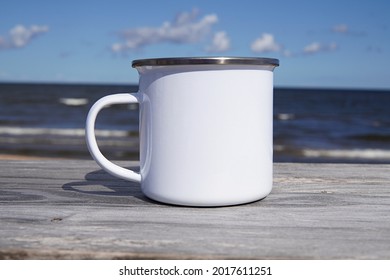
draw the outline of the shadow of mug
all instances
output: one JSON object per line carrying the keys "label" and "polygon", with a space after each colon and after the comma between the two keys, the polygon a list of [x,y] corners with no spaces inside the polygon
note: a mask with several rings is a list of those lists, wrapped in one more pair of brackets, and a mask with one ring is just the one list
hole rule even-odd
{"label": "shadow of mug", "polygon": [[[107,200],[108,197],[117,197],[126,198],[126,203],[130,202],[127,200],[133,200],[135,199],[148,202],[152,202],[152,200],[146,197],[142,192],[140,187],[138,183],[134,183],[117,178],[113,176],[101,169],[94,171],[90,172],[85,175],[85,181],[76,181],[67,183],[62,186],[62,190],[70,192],[69,191],[79,194],[82,194],[91,196],[100,201],[105,201],[113,203],[117,203],[121,204],[122,199],[118,200],[119,199],[111,200]],[[157,203],[154,200],[153,203]]]}

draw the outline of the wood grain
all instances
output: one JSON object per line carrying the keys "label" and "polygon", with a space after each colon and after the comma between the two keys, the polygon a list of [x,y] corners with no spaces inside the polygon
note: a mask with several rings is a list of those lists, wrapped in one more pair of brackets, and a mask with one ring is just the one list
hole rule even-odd
{"label": "wood grain", "polygon": [[[0,162],[0,259],[390,259],[390,165],[340,164],[314,164],[274,163],[274,187],[272,193],[264,200],[249,204],[231,207],[209,208],[180,207],[167,205],[152,201],[143,196],[138,185],[115,178],[100,169],[93,161],[43,160],[19,161],[5,160]],[[137,169],[137,162],[120,162],[121,165]]]}

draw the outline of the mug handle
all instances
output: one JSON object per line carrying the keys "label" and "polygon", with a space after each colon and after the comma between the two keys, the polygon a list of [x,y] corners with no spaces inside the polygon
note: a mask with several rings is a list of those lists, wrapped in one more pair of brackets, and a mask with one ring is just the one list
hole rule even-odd
{"label": "mug handle", "polygon": [[106,158],[101,152],[97,144],[95,133],[95,124],[96,118],[100,110],[104,107],[108,105],[117,104],[140,103],[137,93],[119,93],[106,96],[98,100],[91,108],[88,114],[86,121],[86,126],[85,130],[86,140],[87,146],[94,160],[106,171],[112,175],[123,179],[141,183],[141,175],[133,171],[122,167],[113,163]]}

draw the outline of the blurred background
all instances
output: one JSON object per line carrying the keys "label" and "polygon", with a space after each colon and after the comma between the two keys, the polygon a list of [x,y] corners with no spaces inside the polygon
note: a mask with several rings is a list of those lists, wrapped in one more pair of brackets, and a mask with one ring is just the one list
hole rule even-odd
{"label": "blurred background", "polygon": [[[345,162],[390,163],[390,72],[387,67],[390,60],[390,1],[259,1],[246,0],[238,1],[76,1],[0,1],[0,158],[25,158],[40,157],[90,159],[84,140],[84,124],[88,110],[97,99],[111,93],[137,91],[138,72],[130,67],[133,59],[160,57],[195,56],[253,56],[278,58],[281,62],[274,75],[274,160],[294,162]],[[110,159],[138,159],[138,106],[113,106],[102,111],[97,120],[97,136],[103,152]]]}

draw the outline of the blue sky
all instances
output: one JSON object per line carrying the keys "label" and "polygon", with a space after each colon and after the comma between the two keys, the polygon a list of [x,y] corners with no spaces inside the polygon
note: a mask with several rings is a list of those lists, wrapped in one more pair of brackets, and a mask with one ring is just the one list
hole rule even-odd
{"label": "blue sky", "polygon": [[367,88],[390,89],[390,0],[355,1],[337,0],[316,1],[240,0],[218,1],[214,0],[158,1],[145,0],[131,1],[112,0],[108,1],[22,1],[16,0],[8,1],[0,0],[0,81],[111,83],[138,83],[138,73],[129,65],[133,59],[156,57],[199,56],[248,56],[271,57],[280,59],[280,67],[275,70],[275,85],[286,87]]}

